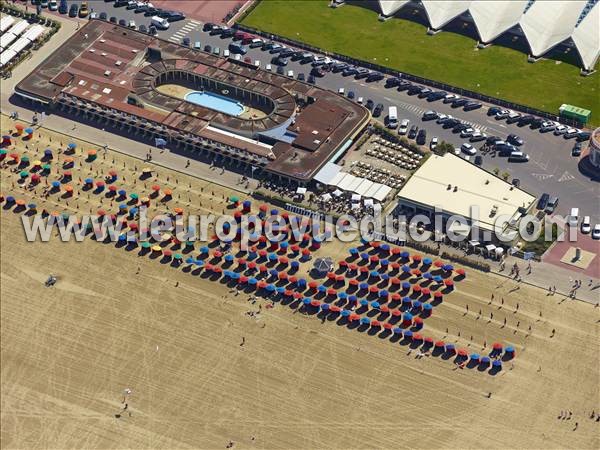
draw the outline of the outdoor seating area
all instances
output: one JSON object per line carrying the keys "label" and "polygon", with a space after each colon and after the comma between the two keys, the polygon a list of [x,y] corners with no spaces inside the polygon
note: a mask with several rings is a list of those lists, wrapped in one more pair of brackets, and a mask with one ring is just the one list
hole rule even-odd
{"label": "outdoor seating area", "polygon": [[423,158],[423,155],[412,151],[404,147],[400,144],[391,142],[381,137],[376,137],[373,141],[374,145],[366,150],[366,155],[382,160],[395,165],[396,166],[408,170],[415,170],[418,166]]}
{"label": "outdoor seating area", "polygon": [[393,188],[400,188],[404,182],[406,178],[402,175],[395,173],[388,169],[375,167],[369,163],[361,161],[354,161],[350,173],[358,177],[362,177],[374,182],[385,184]]}

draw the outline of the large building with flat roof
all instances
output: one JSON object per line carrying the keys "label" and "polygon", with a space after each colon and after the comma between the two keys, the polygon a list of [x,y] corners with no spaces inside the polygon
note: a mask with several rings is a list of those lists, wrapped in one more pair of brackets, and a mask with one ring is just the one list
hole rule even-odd
{"label": "large building with flat roof", "polygon": [[221,57],[173,43],[104,21],[91,20],[44,61],[16,86],[16,94],[30,101],[44,104],[74,118],[81,117],[95,122],[104,127],[115,127],[131,135],[146,139],[163,138],[169,145],[209,154],[216,161],[231,162],[261,169],[274,176],[301,184],[307,184],[325,164],[346,148],[369,121],[370,113],[366,108],[340,95],[294,79],[269,72],[243,61]]}
{"label": "large building with flat roof", "polygon": [[[516,229],[521,218],[529,211],[535,200],[534,196],[484,170],[461,157],[448,153],[443,156],[432,154],[418,170],[409,179],[398,194],[398,200],[401,207],[414,213],[427,215],[432,217],[436,208],[440,208],[443,219],[447,219],[453,215],[463,217],[470,226],[476,226],[481,230],[479,234],[470,238],[483,241],[494,241],[493,232],[498,230],[495,223],[499,217],[508,218],[507,222],[498,229],[506,233]],[[473,218],[473,207],[477,208],[479,217]],[[489,240],[484,237],[490,235]]]}

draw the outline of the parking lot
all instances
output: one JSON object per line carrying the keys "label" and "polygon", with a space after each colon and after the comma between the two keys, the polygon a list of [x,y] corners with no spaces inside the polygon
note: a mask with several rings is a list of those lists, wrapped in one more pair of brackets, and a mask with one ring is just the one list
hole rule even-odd
{"label": "parking lot", "polygon": [[[377,119],[384,122],[389,106],[396,106],[398,110],[398,120],[408,119],[410,124],[426,130],[428,144],[433,136],[459,147],[468,140],[432,121],[422,121],[422,114],[430,109],[442,114],[451,115],[482,133],[504,139],[513,132],[523,139],[522,151],[529,155],[529,161],[524,163],[511,163],[504,157],[495,156],[492,152],[485,153],[477,152],[483,159],[483,167],[491,171],[498,168],[500,174],[508,172],[510,179],[518,178],[522,188],[536,195],[546,192],[560,198],[556,213],[566,215],[572,206],[579,207],[582,216],[590,215],[593,223],[600,223],[600,207],[598,203],[600,196],[600,184],[590,180],[579,172],[577,158],[571,156],[571,149],[575,143],[574,139],[565,139],[552,133],[542,133],[527,126],[521,127],[486,115],[489,105],[471,111],[455,108],[440,100],[432,102],[393,88],[386,88],[384,81],[368,83],[363,79],[357,79],[353,76],[344,77],[341,73],[327,72],[324,77],[315,79],[318,86],[337,91],[342,87],[345,95],[353,95],[355,99],[362,97],[364,103],[368,100],[383,104],[383,114]],[[182,43],[186,37],[191,46],[198,42],[203,46],[219,47],[221,53],[232,43],[232,38],[225,38],[202,31],[202,23],[192,18],[171,23],[168,30],[159,31],[159,37],[175,43]],[[90,5],[97,14],[103,12],[118,19],[134,20],[137,26],[150,24],[150,18],[123,7],[115,8],[111,2],[94,1]],[[265,67],[275,55],[257,48],[250,48],[245,56]],[[312,66],[288,59],[285,72],[292,70],[295,77],[302,73],[307,79]],[[482,142],[472,144],[478,150]]]}

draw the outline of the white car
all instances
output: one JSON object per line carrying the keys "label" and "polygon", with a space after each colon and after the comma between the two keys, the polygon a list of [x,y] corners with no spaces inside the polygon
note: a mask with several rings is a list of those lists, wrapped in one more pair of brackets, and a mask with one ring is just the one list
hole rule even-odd
{"label": "white car", "polygon": [[357,103],[362,104],[363,102],[363,97],[358,97],[357,102]]}
{"label": "white car", "polygon": [[595,239],[600,239],[600,224],[596,224],[593,229],[592,234],[592,238]]}
{"label": "white car", "polygon": [[444,98],[443,103],[449,103],[460,98],[458,95],[454,94],[447,94]]}
{"label": "white car", "polygon": [[58,9],[58,5],[57,0],[50,0],[48,4],[48,9],[52,11],[57,11]]}
{"label": "white car", "polygon": [[338,94],[339,94],[343,96],[345,93],[345,89],[342,87],[338,89]]}
{"label": "white car", "polygon": [[136,29],[136,24],[134,20],[129,20],[128,25],[129,28]]}
{"label": "white car", "polygon": [[568,127],[564,125],[557,125],[553,132],[555,136],[556,135],[561,135],[567,132]]}
{"label": "white car", "polygon": [[230,51],[228,49],[224,49],[223,51],[223,55],[225,58],[229,58],[230,56]]}
{"label": "white car", "polygon": [[462,138],[466,138],[472,136],[475,131],[473,128],[470,127],[465,129],[460,133],[460,135]]}
{"label": "white car", "polygon": [[437,147],[438,143],[438,139],[437,137],[433,137],[431,140],[430,144],[430,148],[432,151]]}
{"label": "white car", "polygon": [[472,156],[476,154],[478,152],[477,151],[471,144],[467,143],[463,143],[461,146],[461,151],[466,154]]}
{"label": "white car", "polygon": [[450,118],[452,117],[445,114],[439,114],[437,119],[436,122],[436,123],[441,124],[445,119]]}
{"label": "white car", "polygon": [[478,130],[474,130],[476,131],[470,136],[470,141],[473,142],[481,141],[486,139],[487,137],[487,135]]}
{"label": "white car", "polygon": [[589,234],[591,231],[591,223],[590,216],[584,216],[583,220],[581,224],[581,232],[585,234]]}
{"label": "white car", "polygon": [[550,121],[546,121],[542,123],[540,128],[540,132],[548,132],[554,130],[556,127],[554,123]]}
{"label": "white car", "polygon": [[272,70],[272,68],[271,64],[267,64],[265,67],[265,70],[270,71]]}
{"label": "white car", "polygon": [[254,64],[256,67],[260,67],[260,60],[256,60],[255,59]]}
{"label": "white car", "polygon": [[408,131],[408,127],[410,122],[408,119],[403,119],[400,123],[399,130],[398,128],[398,133],[402,135],[406,135]]}
{"label": "white car", "polygon": [[295,77],[294,76],[294,74],[293,70],[288,70],[287,72],[287,76],[291,78]]}

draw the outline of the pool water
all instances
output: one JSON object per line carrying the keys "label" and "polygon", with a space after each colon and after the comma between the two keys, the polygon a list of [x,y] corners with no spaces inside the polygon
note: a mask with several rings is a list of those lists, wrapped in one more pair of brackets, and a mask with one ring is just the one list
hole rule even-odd
{"label": "pool water", "polygon": [[237,101],[220,95],[208,92],[204,92],[194,91],[196,92],[191,92],[185,95],[185,100],[191,103],[208,108],[233,116],[238,116],[244,112],[244,106]]}

